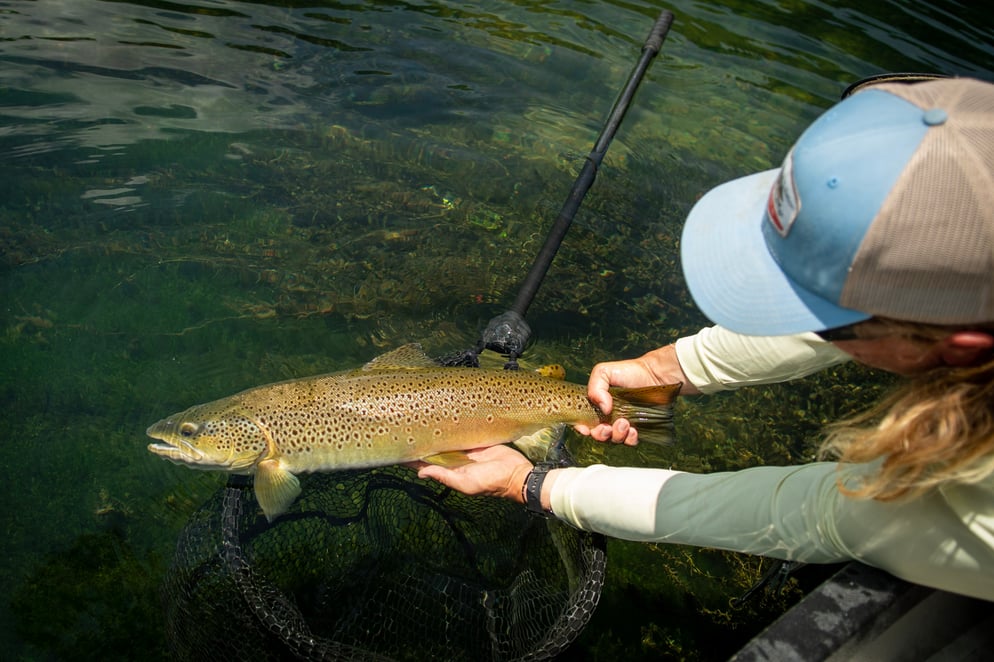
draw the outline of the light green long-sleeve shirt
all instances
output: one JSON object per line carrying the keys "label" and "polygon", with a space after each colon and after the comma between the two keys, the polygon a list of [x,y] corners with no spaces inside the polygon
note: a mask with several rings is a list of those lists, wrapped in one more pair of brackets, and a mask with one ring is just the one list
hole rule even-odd
{"label": "light green long-sleeve shirt", "polygon": [[[754,468],[740,471],[702,475],[658,469],[621,468],[598,465],[561,471],[551,491],[551,508],[560,517],[581,528],[624,539],[697,545],[814,563],[858,560],[913,582],[994,601],[994,479],[973,485],[949,484],[917,499],[899,503],[849,498],[838,492],[837,480],[852,484],[864,473],[873,470],[872,465],[840,465],[829,461],[797,466]],[[722,330],[709,330],[677,346],[679,359],[689,379],[705,393],[744,384],[784,380],[845,359],[811,334],[780,339],[764,338],[752,346],[763,353],[782,347],[789,361],[762,359],[763,372],[742,367],[758,364],[742,353],[737,358],[722,354],[722,348],[746,352],[751,341]],[[704,374],[717,381],[697,382]],[[735,364],[735,374],[721,366]],[[787,363],[799,368],[792,373]]]}

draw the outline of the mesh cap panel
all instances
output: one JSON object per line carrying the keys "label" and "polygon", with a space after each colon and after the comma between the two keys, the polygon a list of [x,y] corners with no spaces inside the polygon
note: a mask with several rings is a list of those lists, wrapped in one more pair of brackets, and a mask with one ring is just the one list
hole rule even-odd
{"label": "mesh cap panel", "polygon": [[994,321],[994,114],[994,85],[968,79],[949,79],[921,84],[884,84],[871,87],[899,96],[921,108],[933,123],[939,109],[945,114],[945,121],[932,125],[881,209],[857,252],[839,304],[876,315],[939,324],[970,323]]}

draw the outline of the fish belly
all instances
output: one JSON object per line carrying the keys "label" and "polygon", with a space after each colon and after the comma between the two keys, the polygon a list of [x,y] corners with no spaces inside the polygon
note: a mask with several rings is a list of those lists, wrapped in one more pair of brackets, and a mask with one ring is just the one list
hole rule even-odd
{"label": "fish belly", "polygon": [[465,423],[457,427],[424,426],[420,429],[408,427],[391,430],[366,431],[313,442],[304,446],[292,446],[284,451],[281,447],[281,457],[284,467],[291,472],[318,472],[366,468],[398,464],[422,459],[439,453],[472,449],[512,442],[546,427],[537,423],[504,425],[494,423],[477,425]]}

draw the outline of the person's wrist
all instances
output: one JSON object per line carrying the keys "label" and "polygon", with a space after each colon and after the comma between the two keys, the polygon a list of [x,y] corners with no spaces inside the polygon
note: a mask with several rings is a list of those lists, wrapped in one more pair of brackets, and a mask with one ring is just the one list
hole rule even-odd
{"label": "person's wrist", "polygon": [[[554,516],[551,510],[550,497],[550,491],[546,485],[547,479],[559,465],[554,462],[540,462],[533,467],[525,477],[521,490],[521,495],[526,509],[533,514],[546,517]],[[548,487],[552,487],[550,482]]]}
{"label": "person's wrist", "polygon": [[511,479],[508,481],[507,498],[523,505],[525,502],[525,484],[528,476],[533,468],[531,464],[525,464],[514,469]]}
{"label": "person's wrist", "polygon": [[687,377],[679,360],[676,342],[648,351],[640,359],[656,384],[673,384],[678,382],[682,384],[680,395],[695,395],[701,393]]}

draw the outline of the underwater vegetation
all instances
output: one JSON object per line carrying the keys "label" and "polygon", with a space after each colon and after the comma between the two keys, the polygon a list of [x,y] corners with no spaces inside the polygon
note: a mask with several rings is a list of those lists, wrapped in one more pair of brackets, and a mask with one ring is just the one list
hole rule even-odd
{"label": "underwater vegetation", "polygon": [[[138,208],[126,222],[111,214],[100,232],[70,225],[54,235],[30,218],[51,215],[71,217],[75,203],[61,188],[93,188],[83,174],[38,178],[23,191],[22,221],[3,229],[5,272],[12,304],[0,343],[10,362],[0,393],[10,413],[3,424],[9,438],[24,440],[26,457],[46,457],[70,425],[83,447],[97,445],[120,460],[95,465],[58,454],[30,491],[52,508],[33,510],[86,531],[109,516],[122,523],[67,539],[29,572],[12,577],[15,631],[33,649],[58,657],[166,656],[164,640],[151,616],[162,606],[157,587],[184,519],[220,484],[216,476],[124,470],[145,456],[141,432],[155,417],[236,388],[357,365],[386,348],[417,339],[436,355],[473,346],[476,328],[505,306],[541,241],[549,204],[523,205],[518,196],[555,201],[576,168],[573,159],[537,161],[516,192],[463,189],[448,160],[420,157],[419,169],[388,167],[396,150],[431,153],[432,145],[358,137],[337,126],[319,134],[288,135],[279,149],[230,143],[153,145],[172,166],[151,170],[138,186],[145,200],[180,195],[199,210],[196,223],[182,222],[159,209]],[[630,190],[606,186],[591,196],[532,308],[536,342],[526,353],[531,362],[561,362],[576,381],[598,360],[642,352],[705,324],[684,290],[674,251],[681,210],[676,209],[636,229]],[[747,591],[769,562],[711,551],[611,542],[608,558],[609,578],[595,620],[574,647],[599,659],[601,654],[708,660],[730,652],[801,595],[796,586],[731,611],[727,601]],[[605,462],[714,471],[810,458],[810,441],[822,424],[872,401],[884,386],[851,365],[800,382],[702,399],[683,398],[676,409],[677,443],[662,450],[644,444],[637,454],[571,437],[570,444],[580,463]],[[192,150],[220,150],[227,156],[217,168],[177,175]],[[77,280],[72,300],[65,300],[60,285],[36,281],[40,268]],[[505,162],[478,166],[523,171],[534,150],[508,152]],[[26,554],[33,527],[25,521],[11,531]],[[57,475],[76,492],[45,496]],[[127,623],[141,618],[141,636],[127,637]],[[89,370],[88,356],[106,356],[99,371]],[[40,603],[60,618],[43,620]],[[210,192],[196,185],[201,178],[213,181]],[[717,644],[714,630],[734,632]],[[351,156],[314,159],[313,153]],[[618,251],[637,257],[619,263]],[[137,520],[152,515],[153,529]]]}
{"label": "underwater vegetation", "polygon": [[132,659],[137,656],[150,660],[168,660],[163,633],[158,587],[168,562],[153,552],[142,556],[129,542],[123,529],[112,527],[105,530],[81,535],[63,552],[46,555],[10,597],[10,608],[17,613],[16,634],[47,659],[82,660]]}

